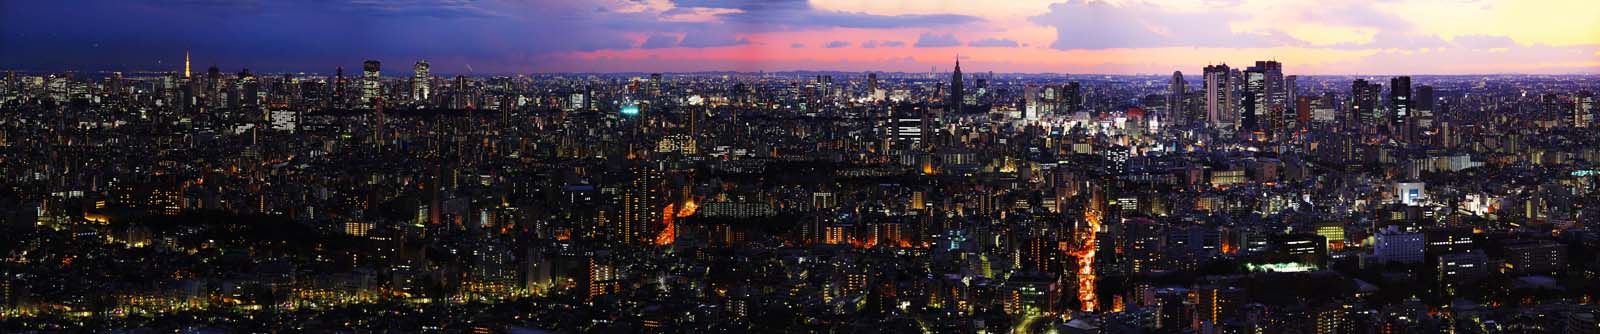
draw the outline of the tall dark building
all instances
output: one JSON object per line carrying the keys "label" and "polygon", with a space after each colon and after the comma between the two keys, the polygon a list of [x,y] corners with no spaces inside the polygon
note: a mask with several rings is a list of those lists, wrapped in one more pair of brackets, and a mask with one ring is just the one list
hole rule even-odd
{"label": "tall dark building", "polygon": [[1168,93],[1166,100],[1167,118],[1162,121],[1181,126],[1187,126],[1189,121],[1186,107],[1187,83],[1184,79],[1181,71],[1175,71],[1169,82]]}
{"label": "tall dark building", "polygon": [[1414,125],[1418,131],[1429,131],[1433,129],[1436,113],[1434,109],[1435,101],[1433,91],[1433,87],[1429,85],[1418,85],[1415,89],[1413,97],[1413,111],[1415,120]]}
{"label": "tall dark building", "polygon": [[878,85],[878,79],[876,73],[869,73],[867,79],[867,96],[875,96]]}
{"label": "tall dark building", "polygon": [[1266,106],[1270,107],[1275,106],[1281,108],[1285,107],[1289,103],[1289,99],[1285,84],[1282,68],[1282,64],[1276,61],[1257,61],[1254,67],[1263,74],[1263,80],[1263,98]]}
{"label": "tall dark building", "polygon": [[340,108],[345,108],[344,104],[347,97],[346,92],[347,81],[343,74],[343,70],[342,66],[336,66],[336,76],[333,85],[333,96],[332,98],[333,104]]}
{"label": "tall dark building", "polygon": [[947,102],[951,111],[956,113],[960,113],[964,102],[963,77],[960,66],[959,57],[957,57],[954,69],[952,76],[950,96]]}
{"label": "tall dark building", "polygon": [[1391,79],[1391,85],[1389,97],[1389,101],[1391,110],[1389,122],[1391,126],[1391,134],[1403,138],[1409,138],[1412,113],[1411,86],[1409,76],[1400,76]]}
{"label": "tall dark building", "polygon": [[1357,79],[1352,83],[1351,96],[1351,102],[1349,108],[1350,113],[1346,119],[1347,125],[1353,129],[1371,130],[1377,127],[1380,118],[1377,109],[1382,89],[1382,84],[1370,83],[1363,79]]}
{"label": "tall dark building", "polygon": [[1268,126],[1262,126],[1260,121],[1264,118],[1271,119],[1270,117],[1263,117],[1270,99],[1267,87],[1266,72],[1262,67],[1251,66],[1244,71],[1244,88],[1241,92],[1242,104],[1239,127],[1241,131],[1251,132],[1259,130],[1270,130]]}
{"label": "tall dark building", "polygon": [[1064,86],[1064,90],[1062,94],[1062,99],[1065,106],[1065,110],[1070,113],[1080,111],[1084,102],[1080,83],[1076,82],[1071,82]]}
{"label": "tall dark building", "polygon": [[251,108],[258,106],[259,83],[256,77],[247,69],[243,69],[238,75],[236,91],[237,97],[232,106],[238,108],[238,107]]}
{"label": "tall dark building", "polygon": [[1222,65],[1208,65],[1203,69],[1205,113],[1204,117],[1209,126],[1219,126],[1226,123],[1232,123],[1227,121],[1235,103],[1230,84],[1230,70],[1226,64]]}

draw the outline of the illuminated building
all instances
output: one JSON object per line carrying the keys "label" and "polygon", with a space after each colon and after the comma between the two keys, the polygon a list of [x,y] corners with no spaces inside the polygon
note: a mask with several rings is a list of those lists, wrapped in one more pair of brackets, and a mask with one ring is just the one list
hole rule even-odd
{"label": "illuminated building", "polygon": [[1394,226],[1388,226],[1377,233],[1374,237],[1373,252],[1370,259],[1376,263],[1420,263],[1424,261],[1424,237],[1422,233],[1403,231]]}
{"label": "illuminated building", "polygon": [[362,89],[362,93],[361,97],[363,105],[370,108],[376,106],[376,104],[381,97],[382,92],[381,79],[381,63],[376,60],[368,60],[363,62],[363,75],[361,85]]}
{"label": "illuminated building", "polygon": [[1412,123],[1413,111],[1412,90],[1411,81],[1409,76],[1399,76],[1391,79],[1389,99],[1390,107],[1390,123],[1392,127],[1393,134],[1401,138],[1409,139]]}
{"label": "illuminated building", "polygon": [[430,69],[429,63],[424,60],[416,63],[413,68],[414,73],[411,79],[412,92],[411,96],[413,100],[420,101],[428,100],[432,95]]}
{"label": "illuminated building", "polygon": [[1209,65],[1204,68],[1204,85],[1206,109],[1205,117],[1209,125],[1214,128],[1227,128],[1232,126],[1230,115],[1234,109],[1234,93],[1230,86],[1230,68],[1225,64],[1219,65]]}

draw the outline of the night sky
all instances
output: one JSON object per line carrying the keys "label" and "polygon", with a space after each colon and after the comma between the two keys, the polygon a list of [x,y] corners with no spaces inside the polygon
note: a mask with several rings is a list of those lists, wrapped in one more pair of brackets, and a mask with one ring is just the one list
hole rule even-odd
{"label": "night sky", "polygon": [[197,71],[214,64],[226,70],[331,72],[336,65],[355,69],[363,59],[384,60],[386,72],[403,73],[417,60],[428,60],[440,74],[493,74],[546,72],[830,70],[944,71],[959,53],[967,71],[1085,73],[1169,73],[1174,70],[1196,71],[1205,64],[1275,59],[1286,63],[1286,72],[1308,74],[1600,73],[1600,1],[1487,1],[1431,0],[1284,1],[1254,0],[1184,1],[862,1],[606,0],[592,1],[412,0],[406,1],[314,0],[69,0],[0,2],[0,68],[34,70],[180,70],[185,49],[190,50]]}

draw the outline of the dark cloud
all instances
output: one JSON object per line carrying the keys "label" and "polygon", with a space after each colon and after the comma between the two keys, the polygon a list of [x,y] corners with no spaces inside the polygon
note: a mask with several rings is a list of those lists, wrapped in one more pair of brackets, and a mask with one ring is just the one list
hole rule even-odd
{"label": "dark cloud", "polygon": [[1002,38],[989,38],[987,39],[983,39],[970,42],[967,46],[978,47],[1006,47],[1011,48],[1018,47],[1019,44],[1014,40]]}
{"label": "dark cloud", "polygon": [[878,45],[884,47],[901,47],[905,46],[905,42],[901,41],[883,41],[878,44]]}
{"label": "dark cloud", "polygon": [[639,47],[645,49],[649,49],[670,48],[678,45],[679,41],[677,36],[669,35],[652,35],[646,39],[646,41]]}
{"label": "dark cloud", "polygon": [[823,46],[826,48],[840,48],[847,47],[851,45],[851,43],[847,41],[832,41]]}
{"label": "dark cloud", "polygon": [[955,46],[960,46],[961,42],[954,37],[953,34],[942,34],[923,33],[919,37],[914,46],[920,48],[950,47]]}
{"label": "dark cloud", "polygon": [[883,15],[815,9],[805,0],[753,0],[749,1],[729,0],[677,0],[673,3],[679,7],[692,7],[730,9],[736,9],[740,12],[719,14],[720,17],[745,29],[760,31],[802,29],[849,28],[887,29],[891,28],[924,27],[967,24],[983,21],[979,17],[955,14],[927,14]]}
{"label": "dark cloud", "polygon": [[688,33],[678,44],[679,47],[695,48],[707,48],[733,46],[750,44],[750,40],[743,38],[738,38],[727,32],[702,32],[698,33]]}
{"label": "dark cloud", "polygon": [[874,40],[870,40],[863,42],[860,46],[860,47],[865,48],[876,48],[878,45],[878,41]]}
{"label": "dark cloud", "polygon": [[805,46],[805,44],[801,43],[794,43],[789,46],[792,48],[804,48]]}

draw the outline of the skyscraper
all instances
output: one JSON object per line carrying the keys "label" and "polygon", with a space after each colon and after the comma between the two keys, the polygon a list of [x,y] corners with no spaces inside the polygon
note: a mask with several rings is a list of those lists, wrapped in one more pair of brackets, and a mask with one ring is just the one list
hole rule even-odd
{"label": "skyscraper", "polygon": [[429,73],[430,69],[430,65],[424,60],[418,62],[413,66],[414,72],[411,82],[412,88],[412,99],[419,101],[426,100],[431,97],[431,78]]}
{"label": "skyscraper", "polygon": [[1391,79],[1391,85],[1389,97],[1390,109],[1391,109],[1389,121],[1391,125],[1391,135],[1402,138],[1409,139],[1411,130],[1412,106],[1410,76],[1400,76]]}
{"label": "skyscraper", "polygon": [[1281,127],[1286,131],[1292,131],[1301,127],[1305,121],[1301,119],[1297,89],[1297,81],[1298,77],[1294,75],[1284,76],[1283,88],[1285,96],[1283,112],[1283,118],[1280,122]]}
{"label": "skyscraper", "polygon": [[373,107],[381,96],[381,88],[380,75],[381,63],[376,60],[366,60],[363,65],[364,70],[362,84],[362,104],[368,107]]}
{"label": "skyscraper", "polygon": [[1167,123],[1182,126],[1188,125],[1189,120],[1186,113],[1186,104],[1187,84],[1182,75],[1181,71],[1175,71],[1169,83],[1168,91],[1168,95],[1166,99],[1167,116],[1165,120]]}
{"label": "skyscraper", "polygon": [[1274,107],[1283,108],[1289,103],[1288,94],[1285,88],[1284,76],[1282,69],[1282,64],[1276,61],[1256,61],[1254,68],[1258,69],[1263,75],[1263,92],[1265,101],[1265,105],[1269,108]]}
{"label": "skyscraper", "polygon": [[951,111],[956,113],[960,113],[964,99],[963,80],[958,56],[956,60],[954,70],[952,76],[950,96],[947,102]]}
{"label": "skyscraper", "polygon": [[1064,88],[1060,98],[1061,98],[1065,107],[1063,108],[1066,112],[1073,113],[1080,111],[1084,103],[1084,100],[1080,83],[1076,82],[1071,82],[1062,87]]}
{"label": "skyscraper", "polygon": [[1354,130],[1371,131],[1376,129],[1381,115],[1378,114],[1378,100],[1383,91],[1383,84],[1368,83],[1366,79],[1358,79],[1350,84],[1350,114],[1345,119],[1348,127]]}
{"label": "skyscraper", "polygon": [[1205,119],[1211,127],[1221,127],[1226,119],[1226,114],[1233,112],[1233,103],[1230,85],[1230,70],[1226,64],[1206,66],[1203,71],[1205,96]]}
{"label": "skyscraper", "polygon": [[875,97],[878,86],[878,79],[876,73],[869,73],[867,79],[867,90],[866,95],[869,97]]}
{"label": "skyscraper", "polygon": [[1262,67],[1251,66],[1244,71],[1244,89],[1241,93],[1241,100],[1242,106],[1239,121],[1239,127],[1241,131],[1252,132],[1260,130],[1270,130],[1270,126],[1263,126],[1260,121],[1264,118],[1269,119],[1271,117],[1264,117],[1270,100],[1266,85],[1266,73]]}
{"label": "skyscraper", "polygon": [[651,231],[652,224],[661,220],[663,198],[661,191],[663,176],[660,171],[647,165],[638,165],[631,168],[631,176],[621,192],[621,218],[613,231],[613,237],[626,243],[648,243],[654,240],[654,235]]}
{"label": "skyscraper", "polygon": [[1595,109],[1596,107],[1594,95],[1591,91],[1579,91],[1574,98],[1573,115],[1571,119],[1573,126],[1582,128],[1591,126],[1595,116]]}

